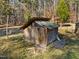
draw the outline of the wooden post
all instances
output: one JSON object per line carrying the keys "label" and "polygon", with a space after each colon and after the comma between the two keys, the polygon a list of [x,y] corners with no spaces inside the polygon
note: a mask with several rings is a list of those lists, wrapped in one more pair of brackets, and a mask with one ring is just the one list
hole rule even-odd
{"label": "wooden post", "polygon": [[78,1],[76,1],[76,23],[78,20]]}
{"label": "wooden post", "polygon": [[9,15],[7,15],[7,19],[6,28],[6,36],[8,40],[8,25]]}

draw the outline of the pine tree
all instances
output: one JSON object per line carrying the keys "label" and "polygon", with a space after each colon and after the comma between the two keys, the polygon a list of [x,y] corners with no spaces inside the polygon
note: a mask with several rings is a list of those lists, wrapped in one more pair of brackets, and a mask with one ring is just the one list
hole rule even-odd
{"label": "pine tree", "polygon": [[69,16],[69,9],[68,5],[65,0],[60,0],[57,6],[56,12],[57,10],[57,16],[59,16],[62,22],[64,22],[68,20]]}

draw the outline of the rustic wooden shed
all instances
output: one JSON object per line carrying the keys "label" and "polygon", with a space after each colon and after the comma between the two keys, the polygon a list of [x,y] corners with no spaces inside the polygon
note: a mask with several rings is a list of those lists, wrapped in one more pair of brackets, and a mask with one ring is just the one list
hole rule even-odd
{"label": "rustic wooden shed", "polygon": [[[45,44],[43,43],[47,44],[47,45],[55,40],[56,40],[56,39],[58,35],[58,26],[57,25],[47,21],[36,21],[33,26],[35,30],[34,33],[39,34],[37,36],[39,40],[39,44]],[[36,36],[36,35],[35,34],[35,36]]]}
{"label": "rustic wooden shed", "polygon": [[[49,22],[49,21],[37,21],[35,20],[34,22],[31,22],[31,24],[24,30],[24,34],[26,38],[26,41],[32,42],[32,43],[35,43],[35,47],[38,47],[38,48],[44,49],[45,48],[46,49],[46,48],[49,44],[54,43],[54,45],[56,45],[57,47],[60,47],[58,45],[60,45],[60,46],[63,45],[63,43],[61,43],[61,39],[59,38],[59,36],[58,36],[58,25],[54,24],[55,23]],[[24,26],[25,27],[25,26]],[[63,41],[62,41],[63,42]],[[61,43],[61,44],[60,43]]]}
{"label": "rustic wooden shed", "polygon": [[57,40],[60,41],[60,38],[58,36],[58,26],[57,25],[52,23],[53,22],[45,21],[37,21],[33,22],[31,26],[30,26],[25,30],[24,31],[26,39],[27,42],[27,40],[36,44],[36,46],[45,47],[53,42]]}

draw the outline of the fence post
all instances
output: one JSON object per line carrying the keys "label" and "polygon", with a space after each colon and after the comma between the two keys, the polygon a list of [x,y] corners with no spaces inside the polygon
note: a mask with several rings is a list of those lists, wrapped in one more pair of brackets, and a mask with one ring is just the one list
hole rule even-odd
{"label": "fence post", "polygon": [[7,15],[7,19],[6,26],[6,37],[8,40],[8,25],[9,15]]}

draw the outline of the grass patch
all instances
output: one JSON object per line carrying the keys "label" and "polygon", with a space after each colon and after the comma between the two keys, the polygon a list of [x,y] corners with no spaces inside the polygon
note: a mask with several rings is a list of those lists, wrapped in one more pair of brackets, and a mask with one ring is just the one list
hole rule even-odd
{"label": "grass patch", "polygon": [[13,37],[12,39],[12,37],[8,39],[0,39],[0,56],[5,56],[9,58],[7,59],[79,59],[78,55],[79,57],[79,39],[78,38],[76,39],[70,39],[70,35],[69,38],[67,36],[67,44],[64,48],[60,49],[57,49],[53,47],[49,47],[47,51],[45,53],[41,53],[37,55],[33,55],[32,52],[34,52],[27,49],[34,46],[34,44],[29,43],[25,41],[23,37],[19,36],[15,37]]}

